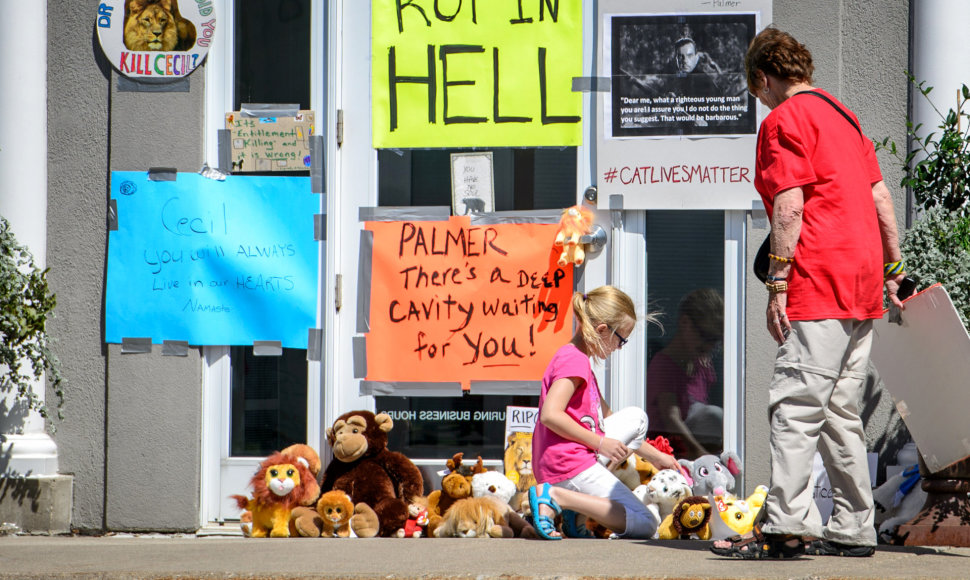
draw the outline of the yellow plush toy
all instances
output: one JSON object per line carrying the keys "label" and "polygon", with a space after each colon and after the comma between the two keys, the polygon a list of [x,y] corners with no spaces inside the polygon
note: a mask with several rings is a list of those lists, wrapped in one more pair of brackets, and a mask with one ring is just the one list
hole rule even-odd
{"label": "yellow plush toy", "polygon": [[702,540],[709,540],[712,535],[709,523],[712,515],[712,505],[705,496],[691,496],[676,505],[673,513],[664,518],[658,529],[658,539],[690,539],[693,535]]}
{"label": "yellow plush toy", "polygon": [[580,241],[581,236],[589,234],[593,223],[593,212],[580,204],[564,210],[560,222],[560,228],[556,235],[554,244],[558,247],[562,246],[563,250],[558,262],[559,267],[563,267],[570,263],[578,266],[583,264],[585,260],[585,253],[584,246]]}
{"label": "yellow plush toy", "polygon": [[760,484],[747,499],[743,500],[732,495],[714,496],[714,503],[720,520],[730,531],[722,529],[717,520],[712,521],[712,528],[714,528],[714,539],[722,539],[736,534],[741,535],[750,532],[767,496],[768,488]]}
{"label": "yellow plush toy", "polygon": [[237,501],[238,507],[251,513],[252,523],[251,537],[289,537],[294,534],[290,526],[290,516],[293,509],[303,505],[306,501],[315,499],[314,493],[319,493],[319,487],[309,469],[297,456],[284,454],[277,452],[262,462],[259,471],[251,480],[250,484],[253,489],[253,496],[249,498],[239,495],[230,496]]}

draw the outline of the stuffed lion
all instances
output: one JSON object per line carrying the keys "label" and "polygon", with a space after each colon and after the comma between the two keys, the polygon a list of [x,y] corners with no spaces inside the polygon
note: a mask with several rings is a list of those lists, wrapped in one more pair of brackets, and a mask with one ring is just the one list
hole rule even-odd
{"label": "stuffed lion", "polygon": [[560,222],[560,227],[554,242],[555,246],[562,246],[563,250],[558,261],[558,266],[563,267],[571,263],[577,266],[582,265],[585,260],[584,244],[580,242],[581,236],[588,235],[591,231],[594,216],[591,210],[581,205],[577,205],[564,210]]}
{"label": "stuffed lion", "polygon": [[319,491],[315,478],[307,466],[298,457],[277,452],[270,456],[260,464],[260,469],[250,482],[253,492],[251,499],[241,495],[230,496],[237,501],[238,507],[251,513],[252,523],[251,537],[291,537],[290,517],[292,510],[305,503],[308,499],[313,500]]}

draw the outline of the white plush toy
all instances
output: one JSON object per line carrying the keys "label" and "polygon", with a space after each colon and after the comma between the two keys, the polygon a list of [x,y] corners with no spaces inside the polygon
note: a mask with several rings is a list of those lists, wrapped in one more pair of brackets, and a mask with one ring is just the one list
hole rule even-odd
{"label": "white plush toy", "polygon": [[637,487],[633,492],[656,517],[658,522],[662,521],[667,516],[672,514],[677,503],[692,495],[691,487],[682,473],[671,469],[663,469],[654,475],[648,483]]}
{"label": "white plush toy", "polygon": [[509,504],[513,496],[516,492],[516,485],[505,475],[498,471],[486,471],[473,475],[471,483],[473,497],[494,497],[504,504]]}
{"label": "white plush toy", "polygon": [[917,465],[913,465],[896,475],[890,478],[883,484],[873,490],[873,497],[876,508],[875,522],[878,527],[879,540],[888,543],[893,543],[898,526],[907,523],[918,514],[925,503],[928,493],[922,489],[920,472]]}

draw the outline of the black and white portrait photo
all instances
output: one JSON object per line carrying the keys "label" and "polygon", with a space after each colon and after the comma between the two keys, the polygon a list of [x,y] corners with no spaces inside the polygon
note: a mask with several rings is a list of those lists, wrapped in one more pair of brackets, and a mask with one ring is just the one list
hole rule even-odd
{"label": "black and white portrait photo", "polygon": [[756,31],[756,15],[751,13],[613,16],[611,21],[612,137],[714,136],[755,134],[757,125],[757,101],[748,94],[744,70],[744,55]]}

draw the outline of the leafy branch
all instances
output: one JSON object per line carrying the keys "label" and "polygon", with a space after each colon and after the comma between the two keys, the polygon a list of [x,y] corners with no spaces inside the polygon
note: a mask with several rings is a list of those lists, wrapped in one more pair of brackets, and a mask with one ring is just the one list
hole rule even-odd
{"label": "leafy branch", "polygon": [[15,392],[19,401],[45,418],[49,418],[49,409],[33,390],[34,383],[47,375],[47,385],[57,398],[57,418],[63,419],[62,409],[64,400],[63,379],[60,373],[58,360],[50,348],[52,340],[46,330],[46,322],[52,315],[57,299],[50,291],[47,279],[47,270],[38,270],[28,249],[18,244],[7,220],[0,215],[0,393]]}

